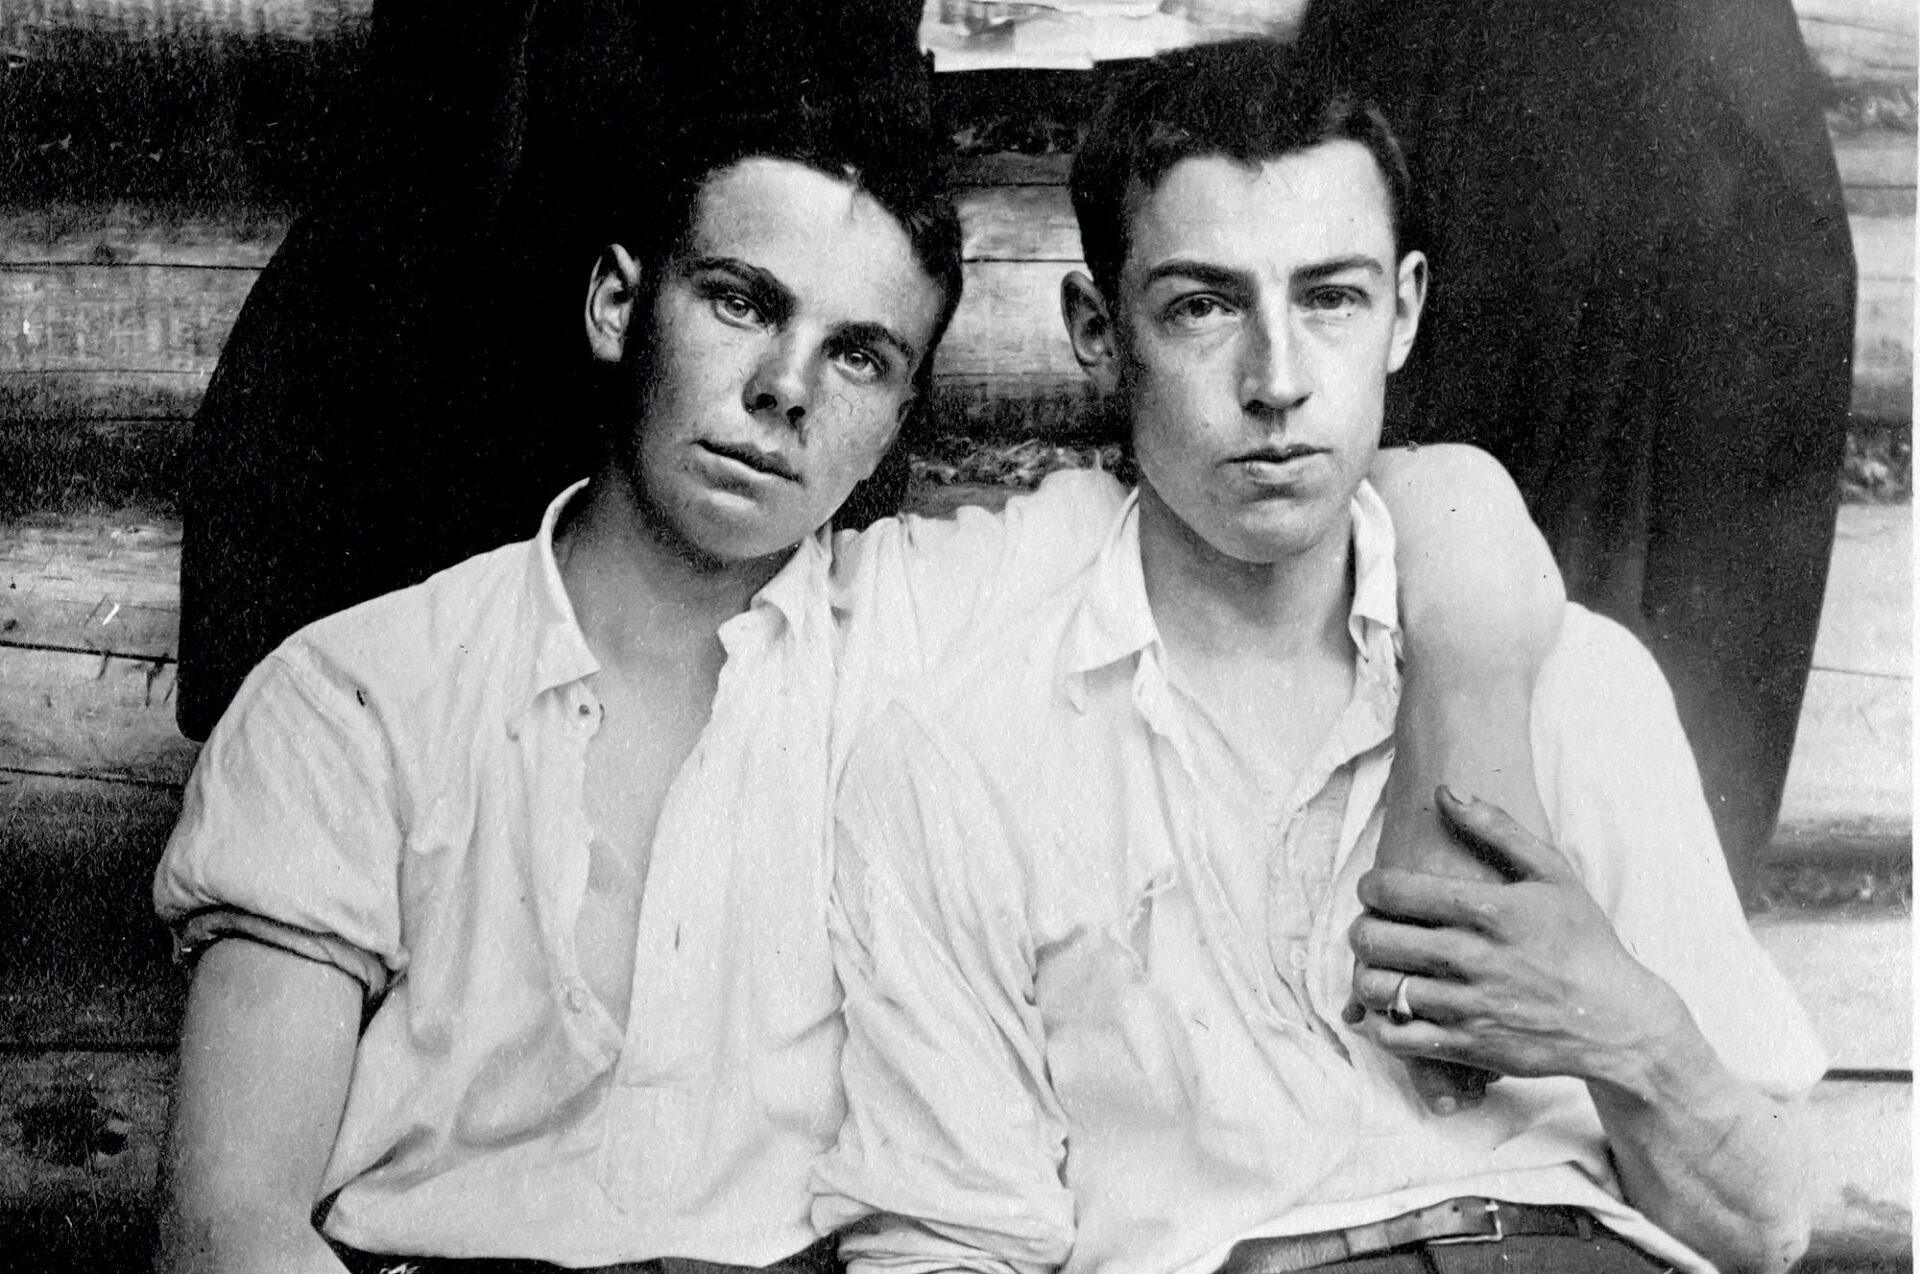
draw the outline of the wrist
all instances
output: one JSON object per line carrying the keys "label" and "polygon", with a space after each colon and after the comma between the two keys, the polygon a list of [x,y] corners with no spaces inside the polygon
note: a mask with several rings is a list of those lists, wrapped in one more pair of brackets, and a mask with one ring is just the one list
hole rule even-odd
{"label": "wrist", "polygon": [[1612,1049],[1596,1051],[1586,1079],[1597,1101],[1625,1102],[1640,1106],[1699,1109],[1708,1094],[1719,1090],[1715,1081],[1722,1064],[1676,992],[1656,979],[1657,989],[1635,999],[1643,1007],[1648,1027]]}

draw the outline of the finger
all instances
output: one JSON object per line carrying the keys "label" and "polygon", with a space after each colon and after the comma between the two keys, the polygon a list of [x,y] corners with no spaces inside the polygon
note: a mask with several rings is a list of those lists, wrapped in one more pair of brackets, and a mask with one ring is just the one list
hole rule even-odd
{"label": "finger", "polygon": [[1511,817],[1502,807],[1475,797],[1460,797],[1444,784],[1435,791],[1438,808],[1449,825],[1478,856],[1511,879],[1555,881],[1578,879],[1568,859],[1554,846],[1531,833]]}
{"label": "finger", "polygon": [[1504,885],[1397,868],[1375,867],[1362,875],[1355,890],[1362,906],[1379,915],[1416,924],[1474,929],[1484,929],[1499,906]]}
{"label": "finger", "polygon": [[1441,1024],[1418,1017],[1408,1023],[1394,1023],[1383,1014],[1370,1014],[1354,1028],[1356,1033],[1368,1039],[1384,1050],[1401,1058],[1423,1057],[1458,1061],[1468,1045],[1460,1033]]}
{"label": "finger", "polygon": [[1422,975],[1413,975],[1362,965],[1356,967],[1353,986],[1356,1000],[1370,1013],[1388,1016],[1401,996],[1403,979],[1405,1007],[1412,1018],[1438,1024],[1456,1024],[1467,1018],[1473,1001],[1469,992],[1459,984]]}
{"label": "finger", "polygon": [[1355,1001],[1367,1012],[1386,1013],[1392,1007],[1400,982],[1411,975],[1394,970],[1377,968],[1369,965],[1356,964],[1352,986]]}
{"label": "finger", "polygon": [[1485,965],[1482,957],[1487,947],[1487,939],[1473,931],[1457,928],[1439,928],[1403,923],[1376,915],[1362,914],[1349,927],[1348,940],[1357,962],[1389,970],[1451,980],[1469,979]]}

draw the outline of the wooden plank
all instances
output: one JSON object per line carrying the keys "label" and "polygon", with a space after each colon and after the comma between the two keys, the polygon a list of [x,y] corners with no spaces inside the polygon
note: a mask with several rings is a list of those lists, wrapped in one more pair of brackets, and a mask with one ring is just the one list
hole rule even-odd
{"label": "wooden plank", "polygon": [[100,369],[20,372],[0,370],[0,425],[69,421],[186,421],[192,418],[211,376],[211,367],[188,371],[137,371],[106,368]]}
{"label": "wooden plank", "polygon": [[1912,282],[1915,274],[1915,218],[1911,216],[1859,216],[1848,218],[1859,278]]}
{"label": "wooden plank", "polygon": [[1849,1258],[1863,1262],[1881,1253],[1909,1258],[1913,1237],[1913,1176],[1911,1142],[1913,1103],[1911,1083],[1827,1082],[1817,1087],[1808,1106],[1814,1133],[1809,1142],[1809,1160],[1814,1179],[1814,1243],[1810,1255],[1827,1269],[1854,1267],[1826,1263]]}
{"label": "wooden plank", "polygon": [[1902,421],[1911,420],[1913,392],[1914,342],[1914,284],[1911,277],[1899,280],[1866,278],[1859,279],[1854,347],[1852,409],[1855,415],[1866,419]]}
{"label": "wooden plank", "polygon": [[211,209],[195,205],[182,207],[116,202],[102,204],[62,201],[33,206],[0,209],[0,265],[163,265],[261,269],[277,250],[291,222],[291,212],[248,205]]}
{"label": "wooden plank", "polygon": [[86,651],[151,660],[173,661],[177,651],[180,530],[178,524],[152,525],[95,515],[46,525],[0,528],[0,588],[4,588],[5,610],[0,622],[0,645]]}
{"label": "wooden plank", "polygon": [[182,421],[53,421],[9,422],[0,416],[0,524],[106,514],[128,521],[177,520],[187,471],[189,431]]}
{"label": "wooden plank", "polygon": [[1783,830],[1804,841],[1827,837],[1840,840],[1909,839],[1912,833],[1912,683],[1906,679],[1815,670],[1811,673],[1780,813]]}
{"label": "wooden plank", "polygon": [[40,31],[77,31],[139,39],[216,39],[235,38],[309,41],[339,36],[344,31],[367,25],[373,0],[10,0],[0,33],[15,44]]}
{"label": "wooden plank", "polygon": [[1864,82],[1912,88],[1916,75],[1915,7],[1900,0],[1795,0],[1795,11],[1810,55],[1830,79],[1840,83]]}
{"label": "wooden plank", "polygon": [[1839,509],[1833,550],[1814,655],[1815,666],[1829,671],[1863,673],[1886,677],[1911,677],[1913,641],[1913,510],[1910,504],[1893,505],[1844,505]]}
{"label": "wooden plank", "polygon": [[9,1050],[87,1047],[168,1047],[178,1031],[185,979],[172,962],[169,938],[151,911],[150,888],[153,870],[181,808],[178,789],[0,773],[0,932],[7,934],[7,976],[0,980],[0,1049]]}
{"label": "wooden plank", "polygon": [[154,1192],[174,1068],[170,1052],[126,1053],[71,1052],[0,1057],[0,1231],[7,1235],[0,1268],[36,1274],[108,1270],[146,1270],[153,1237]]}
{"label": "wooden plank", "polygon": [[1082,257],[1077,224],[1065,186],[1025,185],[976,188],[963,191],[958,203],[964,230],[963,252],[968,260],[1036,260],[1080,264]]}
{"label": "wooden plank", "polygon": [[1031,377],[1059,383],[1081,380],[1080,370],[1072,358],[1054,300],[1064,270],[1059,263],[1046,261],[974,262],[968,269],[965,294],[937,357],[936,369],[942,376],[973,379]]}
{"label": "wooden plank", "polygon": [[174,665],[153,660],[17,648],[0,649],[0,770],[84,778],[113,778],[160,784],[183,784],[198,748],[180,735],[174,725]]}
{"label": "wooden plank", "polygon": [[1833,138],[1835,157],[1842,186],[1848,189],[1897,189],[1912,192],[1916,185],[1916,171],[1920,166],[1920,157],[1916,157],[1916,138],[1910,131],[1887,128],[1868,128],[1842,134],[1837,132]]}
{"label": "wooden plank", "polygon": [[1835,1068],[1853,1070],[1911,1070],[1913,1057],[1913,921],[1908,914],[1853,915],[1830,912],[1776,912],[1753,917],[1753,933],[1794,989],[1810,1016]]}
{"label": "wooden plank", "polygon": [[227,334],[257,274],[256,270],[147,266],[52,266],[0,268],[0,331],[8,335],[0,345],[0,372],[65,371],[211,372]]}

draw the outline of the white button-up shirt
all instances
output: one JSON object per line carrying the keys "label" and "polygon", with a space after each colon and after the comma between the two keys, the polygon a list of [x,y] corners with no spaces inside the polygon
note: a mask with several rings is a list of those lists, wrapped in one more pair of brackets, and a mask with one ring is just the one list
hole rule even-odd
{"label": "white button-up shirt", "polygon": [[326,1232],[367,1251],[535,1256],[574,1266],[673,1254],[747,1263],[769,1262],[814,1242],[804,1179],[837,1127],[837,997],[821,915],[827,880],[824,807],[834,659],[826,541],[812,538],[719,636],[727,654],[710,720],[664,801],[642,911],[625,1034],[582,977],[573,937],[588,879],[590,829],[583,798],[585,755],[601,712],[585,681],[596,670],[558,574],[550,540],[563,495],[533,541],[506,547],[304,629],[255,670],[203,750],[155,886],[158,909],[194,942],[236,930],[340,965],[381,997],[363,1036],[324,1190],[338,1190]]}
{"label": "white button-up shirt", "polygon": [[[1360,911],[1354,884],[1374,860],[1398,694],[1391,523],[1365,486],[1353,504],[1352,696],[1302,773],[1261,782],[1171,677],[1140,574],[1137,510],[1130,504],[1081,579],[1019,608],[984,612],[926,684],[875,712],[847,762],[837,800],[835,928],[850,1033],[842,1065],[850,1112],[834,1155],[821,1166],[816,1221],[830,1227],[876,1211],[894,1216],[844,1243],[856,1270],[1008,1269],[1200,1274],[1243,1237],[1312,1232],[1378,1220],[1461,1194],[1583,1207],[1644,1249],[1696,1271],[1706,1264],[1624,1202],[1586,1086],[1570,1078],[1500,1081],[1480,1106],[1450,1117],[1431,1115],[1411,1091],[1404,1067],[1341,1021],[1353,964],[1345,933]],[[1639,959],[1674,986],[1731,1069],[1772,1093],[1800,1093],[1825,1065],[1803,1013],[1746,928],[1668,691],[1648,653],[1620,627],[1575,606],[1536,689],[1531,745],[1553,834]]]}
{"label": "white button-up shirt", "polygon": [[[508,546],[301,630],[252,673],[202,752],[154,886],[157,908],[189,949],[234,932],[338,966],[365,984],[375,1009],[360,1042],[343,1121],[325,1176],[327,1234],[366,1251],[535,1258],[584,1267],[668,1255],[758,1266],[815,1242],[807,1177],[840,1121],[838,991],[827,943],[827,813],[835,711],[849,731],[873,695],[910,685],[982,598],[1045,589],[1082,569],[1122,496],[1104,475],[1064,475],[1049,485],[1073,496],[948,519],[883,522],[861,536],[811,537],[743,612],[718,631],[727,656],[708,723],[668,791],[643,895],[626,1031],[595,995],[575,950],[593,837],[584,802],[585,753],[601,719],[587,680],[596,670],[552,557],[553,526],[577,486],[552,503],[535,540]],[[835,699],[837,659],[853,691]]]}

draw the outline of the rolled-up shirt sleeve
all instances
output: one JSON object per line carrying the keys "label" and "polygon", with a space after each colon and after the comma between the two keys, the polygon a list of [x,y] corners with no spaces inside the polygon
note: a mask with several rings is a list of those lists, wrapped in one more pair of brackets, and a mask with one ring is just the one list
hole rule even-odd
{"label": "rolled-up shirt sleeve", "polygon": [[1066,1123],[1047,1082],[1042,1029],[1033,1002],[1034,953],[1022,899],[1024,870],[988,787],[967,757],[954,755],[912,707],[895,704],[880,713],[851,754],[837,805],[835,892],[830,917],[837,969],[843,984],[848,1037],[841,1065],[849,1106],[836,1149],[816,1170],[814,1222],[825,1231],[859,1222],[843,1241],[842,1254],[854,1271],[1043,1271],[1062,1264],[1073,1239],[1072,1201],[1062,1180]]}
{"label": "rolled-up shirt sleeve", "polygon": [[1572,607],[1561,645],[1544,667],[1535,699],[1533,750],[1561,840],[1634,956],[1674,987],[1727,1068],[1762,1091],[1779,1098],[1799,1097],[1818,1081],[1828,1064],[1823,1048],[1795,994],[1751,932],[1728,873],[1714,824],[1669,688],[1649,652],[1618,624]]}
{"label": "rolled-up shirt sleeve", "polygon": [[242,936],[340,967],[377,997],[404,964],[399,915],[398,866],[402,841],[394,757],[369,695],[351,676],[301,651],[283,649],[256,667],[207,742],[185,791],[182,814],[156,872],[153,893],[157,913],[172,929],[183,957],[224,936]]}

